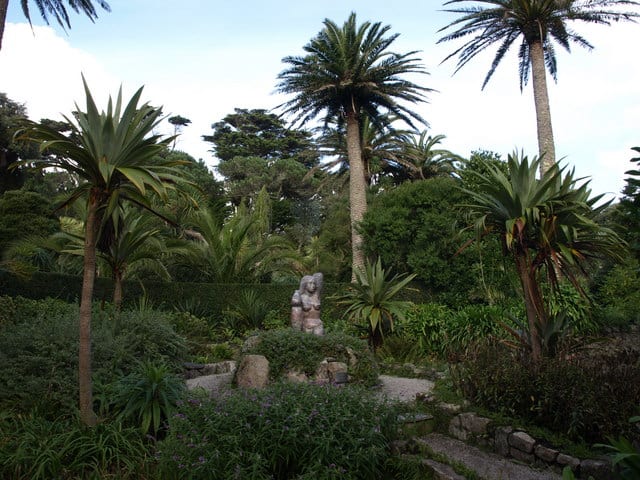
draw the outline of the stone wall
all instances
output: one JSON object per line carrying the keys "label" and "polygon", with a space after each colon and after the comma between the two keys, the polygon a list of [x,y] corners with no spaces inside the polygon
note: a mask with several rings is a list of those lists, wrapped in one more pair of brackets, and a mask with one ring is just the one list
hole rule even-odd
{"label": "stone wall", "polygon": [[495,426],[490,419],[478,415],[472,412],[467,412],[454,415],[449,424],[449,434],[459,440],[470,441],[489,448],[502,456],[514,459],[533,466],[544,467],[549,466],[560,473],[564,467],[570,466],[577,478],[587,479],[591,476],[596,480],[609,480],[612,476],[612,467],[609,461],[605,459],[580,459],[566,454],[536,439],[523,430],[514,428],[510,426]]}

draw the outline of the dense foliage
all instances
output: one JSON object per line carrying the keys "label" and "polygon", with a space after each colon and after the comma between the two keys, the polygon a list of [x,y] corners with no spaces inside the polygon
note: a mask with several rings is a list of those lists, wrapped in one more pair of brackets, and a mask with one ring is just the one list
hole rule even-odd
{"label": "dense foliage", "polygon": [[227,396],[206,401],[192,400],[185,402],[169,422],[169,435],[158,447],[160,470],[164,478],[187,479],[227,479],[231,478],[272,479],[369,479],[384,478],[385,464],[389,458],[389,441],[394,438],[396,430],[396,411],[388,405],[381,403],[366,391],[353,387],[348,388],[302,384],[277,384],[264,390],[256,391],[238,391]]}
{"label": "dense foliage", "polygon": [[482,346],[469,353],[455,369],[456,374],[454,378],[461,391],[474,403],[494,412],[500,412],[566,435],[574,440],[582,440],[590,443],[603,441],[608,437],[624,434],[638,441],[638,431],[627,420],[637,414],[638,402],[640,395],[640,353],[637,348],[609,351],[595,347],[584,351],[567,351],[553,359],[545,359],[536,369],[521,359],[518,352],[499,344],[493,343]]}

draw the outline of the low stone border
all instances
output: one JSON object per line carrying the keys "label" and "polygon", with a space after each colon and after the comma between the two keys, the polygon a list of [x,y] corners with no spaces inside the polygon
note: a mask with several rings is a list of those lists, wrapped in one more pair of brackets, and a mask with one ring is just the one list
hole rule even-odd
{"label": "low stone border", "polygon": [[463,441],[473,441],[480,445],[487,446],[497,453],[507,458],[512,458],[524,463],[539,467],[551,467],[560,473],[564,467],[570,466],[577,478],[587,479],[591,476],[596,480],[610,480],[612,473],[612,466],[609,460],[603,459],[581,459],[568,455],[548,446],[534,438],[525,431],[508,426],[494,426],[491,419],[480,416],[473,412],[464,412],[454,416],[449,424],[449,434],[453,437]]}

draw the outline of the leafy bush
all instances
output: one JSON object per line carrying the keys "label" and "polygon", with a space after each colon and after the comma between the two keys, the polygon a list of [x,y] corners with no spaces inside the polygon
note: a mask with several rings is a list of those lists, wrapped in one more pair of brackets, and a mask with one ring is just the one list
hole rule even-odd
{"label": "leafy bush", "polygon": [[637,400],[640,396],[640,365],[638,352],[602,353],[577,353],[544,359],[537,369],[523,363],[518,353],[499,344],[492,344],[479,348],[473,353],[469,353],[463,362],[453,369],[456,384],[468,398],[477,404],[493,411],[515,416],[535,424],[566,435],[575,440],[583,440],[589,442],[601,441],[608,436],[622,433],[639,440],[638,430],[631,429],[626,419],[637,413]]}
{"label": "leafy bush", "polygon": [[625,264],[616,266],[605,275],[596,289],[595,298],[599,306],[598,313],[600,322],[606,326],[627,326],[632,323],[640,324],[640,291],[638,287],[640,280],[640,267],[637,260],[629,259]]}
{"label": "leafy bush", "polygon": [[406,319],[400,325],[399,334],[417,342],[424,354],[436,355],[442,357],[452,354],[458,355],[477,342],[490,338],[503,338],[506,334],[503,324],[508,322],[505,308],[496,306],[480,305],[468,305],[458,310],[454,310],[444,305],[433,303],[416,305],[407,312]]}
{"label": "leafy bush", "polygon": [[[8,325],[0,331],[0,397],[0,406],[26,412],[38,406],[44,414],[58,414],[75,410],[77,402],[78,317],[76,305],[61,304],[54,300],[39,301],[19,299],[15,301],[17,322]],[[160,312],[123,311],[117,320],[106,312],[96,312],[92,328],[93,346],[93,370],[98,384],[109,384],[119,376],[129,374],[140,360],[145,359],[177,366],[187,354],[184,340],[175,334],[167,320],[167,316]]]}
{"label": "leafy bush", "polygon": [[190,479],[228,479],[232,478],[269,479],[365,479],[387,478],[381,475],[389,455],[388,446],[396,431],[396,411],[388,405],[382,404],[367,391],[354,387],[321,386],[306,384],[277,384],[265,390],[253,391],[237,391],[225,397],[205,402],[194,401],[186,402],[177,414],[171,417],[168,437],[157,446],[161,478]]}
{"label": "leafy bush", "polygon": [[349,365],[349,373],[353,381],[367,385],[372,385],[377,382],[378,372],[372,353],[368,349],[366,342],[344,334],[326,334],[322,336],[308,334],[290,329],[261,332],[254,346],[243,353],[264,355],[269,361],[270,375],[273,381],[280,378],[289,370],[294,369],[312,376],[323,358],[332,357],[339,361],[350,365],[350,355],[355,354],[358,362],[353,366]]}
{"label": "leafy bush", "polygon": [[78,419],[59,418],[50,421],[35,415],[20,417],[12,415],[6,415],[0,421],[0,477],[15,480],[48,480],[54,478],[79,479],[117,478],[122,480],[144,478],[152,461],[149,447],[145,442],[139,429],[126,428],[117,422],[103,422],[92,428],[85,428]]}

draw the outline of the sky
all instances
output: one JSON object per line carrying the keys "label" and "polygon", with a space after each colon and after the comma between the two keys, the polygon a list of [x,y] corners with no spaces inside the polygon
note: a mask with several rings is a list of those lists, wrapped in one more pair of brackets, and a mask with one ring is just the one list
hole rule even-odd
{"label": "sky", "polygon": [[[457,17],[444,11],[441,0],[383,2],[379,0],[309,2],[289,0],[241,0],[236,3],[211,0],[109,0],[111,13],[98,9],[98,19],[93,23],[85,16],[71,13],[71,28],[65,31],[53,19],[48,27],[31,1],[33,28],[27,22],[17,0],[10,1],[0,58],[0,90],[13,100],[24,103],[31,119],[51,118],[59,120],[85,101],[80,74],[84,75],[100,107],[106,107],[108,95],[116,96],[121,86],[125,100],[144,85],[143,100],[162,107],[167,116],[180,115],[192,120],[179,137],[177,147],[213,167],[217,163],[202,135],[212,134],[211,125],[238,108],[271,110],[289,98],[275,93],[278,74],[286,68],[282,57],[303,54],[303,46],[322,29],[326,17],[341,25],[353,11],[359,22],[368,21],[390,25],[390,33],[400,33],[390,49],[399,53],[414,51],[429,74],[409,78],[416,83],[437,91],[428,95],[428,102],[411,107],[429,122],[429,133],[447,136],[440,146],[465,157],[475,150],[491,150],[503,156],[520,149],[530,156],[537,154],[535,116],[531,83],[520,92],[516,50],[509,52],[484,90],[480,89],[496,50],[483,53],[454,75],[455,61],[441,61],[461,44],[454,42],[436,44],[443,33],[437,31]],[[640,24],[614,23],[611,27],[575,24],[571,27],[596,47],[591,52],[575,44],[570,54],[557,46],[558,82],[548,79],[557,158],[582,177],[590,177],[593,194],[620,195],[633,153],[630,148],[640,145],[640,64],[635,58],[640,39]],[[173,134],[173,126],[164,121],[160,133]]]}

